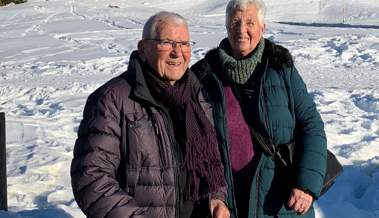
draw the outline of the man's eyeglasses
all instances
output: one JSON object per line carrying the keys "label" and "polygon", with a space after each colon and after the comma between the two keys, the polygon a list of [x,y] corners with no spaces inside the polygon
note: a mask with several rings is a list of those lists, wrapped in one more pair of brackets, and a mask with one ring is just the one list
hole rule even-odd
{"label": "man's eyeglasses", "polygon": [[166,51],[171,51],[175,49],[177,44],[181,47],[181,51],[185,53],[190,52],[193,48],[195,44],[195,42],[191,41],[185,41],[181,42],[165,39],[152,39],[146,38],[148,39],[144,39],[144,41],[154,41],[158,42],[159,48],[159,50]]}

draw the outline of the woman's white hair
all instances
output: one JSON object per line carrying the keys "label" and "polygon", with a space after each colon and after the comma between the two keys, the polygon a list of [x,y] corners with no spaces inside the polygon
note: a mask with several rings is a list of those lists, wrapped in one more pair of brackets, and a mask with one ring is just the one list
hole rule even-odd
{"label": "woman's white hair", "polygon": [[155,38],[157,35],[157,31],[156,26],[160,24],[161,23],[168,23],[175,26],[184,26],[188,27],[188,25],[185,19],[180,15],[176,13],[164,11],[161,11],[150,17],[145,24],[143,28],[142,36],[142,40],[146,39],[147,38]]}
{"label": "woman's white hair", "polygon": [[232,13],[236,10],[244,10],[246,9],[248,5],[254,5],[257,7],[258,15],[259,22],[261,26],[264,25],[265,21],[266,7],[263,1],[261,0],[231,0],[228,4],[226,8],[226,15],[225,24],[227,27],[230,23],[230,17]]}

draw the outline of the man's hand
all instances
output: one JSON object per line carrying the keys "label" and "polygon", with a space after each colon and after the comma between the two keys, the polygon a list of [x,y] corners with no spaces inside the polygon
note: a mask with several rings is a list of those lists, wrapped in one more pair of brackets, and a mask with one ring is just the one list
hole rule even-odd
{"label": "man's hand", "polygon": [[229,218],[230,216],[229,210],[228,209],[223,201],[216,199],[215,200],[211,200],[211,208],[212,218]]}
{"label": "man's hand", "polygon": [[309,193],[309,192],[294,188],[291,191],[290,197],[287,204],[290,207],[294,210],[297,211],[299,216],[305,214],[309,209],[312,203],[313,199],[313,198]]}

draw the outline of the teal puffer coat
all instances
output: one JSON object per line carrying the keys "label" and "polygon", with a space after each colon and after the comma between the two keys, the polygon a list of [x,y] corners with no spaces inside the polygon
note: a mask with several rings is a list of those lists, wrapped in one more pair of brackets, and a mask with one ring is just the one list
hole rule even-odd
{"label": "teal puffer coat", "polygon": [[[292,188],[308,190],[314,194],[315,199],[319,198],[326,170],[326,161],[327,147],[323,121],[317,111],[315,103],[307,91],[306,86],[298,72],[294,66],[292,58],[288,50],[281,46],[275,44],[266,39],[262,61],[256,69],[261,69],[259,80],[260,86],[260,96],[258,101],[259,121],[262,127],[259,131],[270,137],[275,146],[289,142],[296,134],[296,151],[295,168],[292,175],[288,175],[292,180]],[[232,217],[238,217],[238,212],[235,208],[235,202],[233,190],[233,182],[229,157],[229,146],[225,102],[223,91],[223,86],[217,49],[213,49],[201,60],[191,67],[192,71],[196,74],[203,85],[203,93],[205,100],[212,103],[215,126],[218,134],[219,148],[225,168],[225,175],[229,186],[228,193],[228,205]],[[271,158],[262,154],[250,189],[250,202],[249,217],[297,217],[297,212],[286,207],[289,196],[283,196],[283,179]],[[303,217],[315,217],[313,205]]]}

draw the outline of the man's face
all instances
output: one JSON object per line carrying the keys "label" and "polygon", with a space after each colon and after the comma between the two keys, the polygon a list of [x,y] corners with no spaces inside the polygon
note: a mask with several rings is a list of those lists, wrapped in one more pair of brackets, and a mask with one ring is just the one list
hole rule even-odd
{"label": "man's face", "polygon": [[[190,60],[191,56],[191,51],[187,52],[182,52],[179,42],[175,46],[176,47],[169,50],[162,50],[159,42],[151,40],[145,41],[139,41],[138,48],[140,56],[143,61],[147,61],[149,64],[158,74],[160,76],[166,80],[172,85],[183,76],[189,65]],[[170,40],[180,42],[190,41],[188,28],[185,25],[181,26],[175,26],[165,23],[167,24],[159,24],[156,28],[158,29],[156,39],[166,40]]]}
{"label": "man's face", "polygon": [[235,59],[240,60],[248,57],[249,54],[255,49],[261,38],[263,34],[265,28],[265,24],[261,26],[258,18],[258,14],[256,6],[252,5],[247,5],[246,10],[241,10],[233,11],[230,17],[229,25],[227,26],[228,38],[232,48],[232,55]]}

